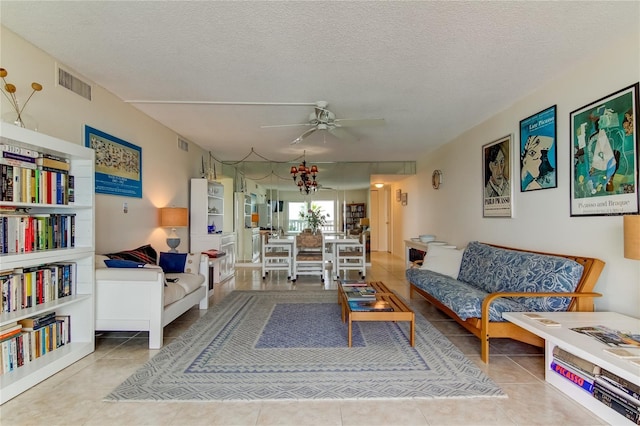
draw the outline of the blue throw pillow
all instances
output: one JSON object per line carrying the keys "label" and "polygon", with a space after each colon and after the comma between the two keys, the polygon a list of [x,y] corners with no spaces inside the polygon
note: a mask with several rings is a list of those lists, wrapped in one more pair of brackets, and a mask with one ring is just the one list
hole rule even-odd
{"label": "blue throw pillow", "polygon": [[165,273],[180,273],[184,272],[185,265],[187,256],[187,253],[173,253],[161,252],[160,254],[159,265]]}
{"label": "blue throw pillow", "polygon": [[136,261],[117,259],[108,259],[103,261],[108,268],[140,268],[144,267],[145,263],[136,262]]}

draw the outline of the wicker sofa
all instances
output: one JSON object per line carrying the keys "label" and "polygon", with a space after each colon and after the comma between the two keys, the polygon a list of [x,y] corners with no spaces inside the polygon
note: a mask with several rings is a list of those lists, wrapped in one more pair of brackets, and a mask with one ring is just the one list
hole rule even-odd
{"label": "wicker sofa", "polygon": [[[209,286],[208,279],[208,256],[201,254],[189,254],[185,256],[184,267],[179,271],[164,272],[161,266],[157,265],[153,256],[140,258],[140,248],[115,254],[95,256],[96,298],[96,331],[149,331],[149,348],[156,349],[163,347],[163,328],[196,304],[201,309],[208,309]],[[138,259],[131,262],[138,262],[145,267],[108,267],[109,260],[119,260]],[[126,256],[132,252],[134,257]]]}
{"label": "wicker sofa", "polygon": [[[431,262],[431,267],[411,268],[405,272],[410,285],[411,296],[418,293],[481,340],[481,357],[486,364],[489,360],[489,338],[506,337],[539,346],[545,345],[542,339],[503,319],[502,312],[594,311],[593,298],[602,295],[592,292],[605,263],[598,259],[571,255],[551,254],[497,246],[472,241],[458,256],[459,270],[449,265],[449,271],[442,269],[441,262]],[[430,248],[424,261],[427,265],[432,250],[435,258],[437,252],[446,259],[457,254],[452,251],[449,255],[443,248]]]}

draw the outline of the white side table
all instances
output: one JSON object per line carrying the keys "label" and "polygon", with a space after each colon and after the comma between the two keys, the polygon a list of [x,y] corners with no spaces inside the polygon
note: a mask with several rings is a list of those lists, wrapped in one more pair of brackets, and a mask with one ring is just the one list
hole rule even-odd
{"label": "white side table", "polygon": [[570,328],[602,325],[613,329],[628,331],[634,333],[640,333],[640,319],[635,318],[612,312],[570,312],[540,313],[543,317],[561,323],[561,327],[554,327],[546,326],[537,321],[527,318],[521,312],[515,313],[502,313],[505,319],[545,339],[545,380],[607,422],[613,424],[632,424],[632,422],[605,405],[596,400],[593,396],[551,371],[550,365],[553,360],[553,347],[558,346],[568,352],[597,365],[630,382],[640,385],[640,367],[633,364],[627,360],[618,358],[603,351],[610,346],[608,346],[589,336],[571,330]]}

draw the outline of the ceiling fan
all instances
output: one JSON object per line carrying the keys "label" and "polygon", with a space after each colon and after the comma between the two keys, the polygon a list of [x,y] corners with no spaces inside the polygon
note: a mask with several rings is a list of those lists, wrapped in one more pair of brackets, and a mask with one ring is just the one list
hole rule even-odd
{"label": "ceiling fan", "polygon": [[368,119],[340,119],[335,117],[335,114],[327,109],[328,103],[325,101],[317,101],[314,112],[310,112],[308,123],[293,124],[273,125],[261,126],[261,128],[289,127],[306,126],[311,127],[292,141],[291,144],[296,144],[301,142],[313,133],[319,130],[325,130],[339,139],[348,140],[354,140],[357,138],[344,129],[346,127],[371,126],[377,126],[384,125],[384,118]]}

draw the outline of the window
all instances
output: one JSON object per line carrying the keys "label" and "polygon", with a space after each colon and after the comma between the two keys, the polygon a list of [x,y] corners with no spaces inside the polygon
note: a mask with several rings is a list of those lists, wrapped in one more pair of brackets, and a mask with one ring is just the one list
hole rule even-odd
{"label": "window", "polygon": [[[288,202],[288,230],[291,232],[301,232],[306,227],[306,223],[300,216],[300,212],[306,212],[309,208],[309,204],[306,202]],[[312,201],[310,206],[318,206],[325,215],[328,214],[327,223],[322,228],[322,230],[335,231],[335,202],[330,200],[320,200],[316,201]]]}

